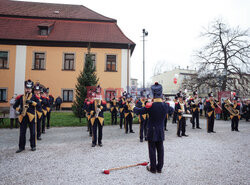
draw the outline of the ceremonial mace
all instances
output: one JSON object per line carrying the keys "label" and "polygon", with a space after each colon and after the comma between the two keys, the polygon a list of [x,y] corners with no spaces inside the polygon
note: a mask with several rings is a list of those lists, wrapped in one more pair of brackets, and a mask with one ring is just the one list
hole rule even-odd
{"label": "ceremonial mace", "polygon": [[140,163],[132,165],[125,166],[114,168],[109,169],[101,171],[105,174],[109,174],[111,172],[109,171],[119,170],[132,167],[139,166],[147,166],[148,164],[148,162],[142,162],[144,163]]}

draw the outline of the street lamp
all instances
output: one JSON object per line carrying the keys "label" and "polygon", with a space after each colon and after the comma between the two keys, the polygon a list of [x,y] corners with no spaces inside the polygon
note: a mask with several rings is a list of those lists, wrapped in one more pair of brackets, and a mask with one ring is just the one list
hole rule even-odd
{"label": "street lamp", "polygon": [[144,29],[142,30],[143,32],[143,91],[145,88],[145,37],[148,36],[148,32]]}

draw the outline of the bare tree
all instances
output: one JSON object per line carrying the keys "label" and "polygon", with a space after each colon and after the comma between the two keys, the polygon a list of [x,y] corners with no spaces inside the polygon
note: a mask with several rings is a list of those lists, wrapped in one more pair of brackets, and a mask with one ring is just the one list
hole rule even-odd
{"label": "bare tree", "polygon": [[202,38],[208,39],[208,42],[205,46],[195,53],[198,62],[197,63],[199,67],[198,72],[198,79],[199,85],[205,84],[213,88],[219,88],[223,91],[228,90],[238,90],[239,93],[243,95],[249,95],[250,91],[249,87],[250,79],[250,38],[247,30],[243,31],[238,27],[234,28],[231,28],[220,20],[216,20],[208,29],[205,29],[205,32],[201,33]]}

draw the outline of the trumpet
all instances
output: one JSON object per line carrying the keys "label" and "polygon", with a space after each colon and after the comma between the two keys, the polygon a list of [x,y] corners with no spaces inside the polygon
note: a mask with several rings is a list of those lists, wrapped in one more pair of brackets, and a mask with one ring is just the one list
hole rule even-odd
{"label": "trumpet", "polygon": [[26,101],[28,98],[30,94],[28,92],[23,98],[23,106],[21,114],[23,117],[25,116],[29,107],[29,104],[26,103]]}
{"label": "trumpet", "polygon": [[235,109],[231,106],[232,104],[232,102],[228,99],[224,101],[225,103],[225,107],[229,112],[230,114],[234,116],[238,116],[239,114],[239,110]]}

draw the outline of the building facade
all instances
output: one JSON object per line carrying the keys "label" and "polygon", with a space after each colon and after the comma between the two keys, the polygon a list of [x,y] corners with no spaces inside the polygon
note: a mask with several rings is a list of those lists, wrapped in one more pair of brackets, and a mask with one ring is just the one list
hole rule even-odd
{"label": "building facade", "polygon": [[39,81],[43,85],[50,88],[50,92],[54,97],[61,96],[63,100],[62,107],[71,107],[75,94],[75,87],[77,78],[84,67],[85,58],[88,52],[89,46],[93,58],[99,83],[103,90],[107,89],[122,90],[130,86],[130,58],[136,45],[124,35],[118,26],[116,20],[101,15],[83,6],[77,5],[52,4],[46,3],[23,2],[4,0],[0,0],[1,4],[5,6],[0,6],[0,107],[9,107],[8,102],[14,94],[23,94],[24,90],[24,81],[30,79],[35,82]]}
{"label": "building facade", "polygon": [[[155,82],[159,82],[163,87],[163,94],[168,95],[174,95],[180,91],[180,90],[184,91],[186,88],[187,90],[189,89],[182,86],[184,80],[191,80],[193,75],[197,73],[195,70],[185,69],[176,68],[170,71],[167,71],[163,73],[153,76],[152,79],[153,83]],[[188,92],[186,93],[190,93],[192,92]]]}

